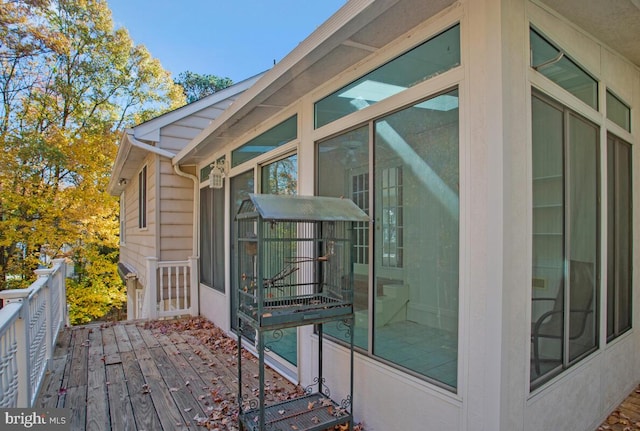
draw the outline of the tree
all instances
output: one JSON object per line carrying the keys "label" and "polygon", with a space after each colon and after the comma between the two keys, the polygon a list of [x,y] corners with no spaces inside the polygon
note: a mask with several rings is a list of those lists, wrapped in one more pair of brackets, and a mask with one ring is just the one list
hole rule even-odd
{"label": "tree", "polygon": [[0,289],[27,286],[34,280],[33,270],[54,258],[62,256],[72,259],[83,275],[70,285],[70,298],[74,288],[92,286],[98,294],[115,304],[122,301],[110,289],[123,290],[120,282],[114,277],[108,285],[95,279],[116,274],[117,262],[112,250],[117,250],[118,216],[117,200],[105,193],[117,147],[118,132],[124,126],[138,123],[185,103],[182,89],[173,83],[170,76],[143,46],[133,44],[125,28],[115,29],[105,0],[15,0],[0,4],[0,138],[3,146],[0,159]]}
{"label": "tree", "polygon": [[190,71],[186,71],[179,74],[175,83],[183,88],[185,97],[187,98],[187,102],[191,103],[214,93],[232,85],[233,81],[229,78],[223,78],[208,74],[198,74]]}

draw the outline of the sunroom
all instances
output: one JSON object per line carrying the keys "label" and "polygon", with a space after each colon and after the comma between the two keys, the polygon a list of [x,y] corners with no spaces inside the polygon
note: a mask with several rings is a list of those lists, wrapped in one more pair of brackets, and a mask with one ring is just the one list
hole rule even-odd
{"label": "sunroom", "polygon": [[[234,216],[249,193],[333,196],[352,199],[371,219],[357,225],[354,247],[355,337],[356,353],[354,414],[375,429],[490,429],[494,430],[593,429],[639,380],[637,309],[630,300],[637,294],[637,282],[631,277],[636,260],[633,204],[638,188],[634,186],[637,104],[640,99],[640,53],[630,49],[621,54],[599,39],[605,33],[594,27],[581,28],[555,10],[553,2],[524,1],[351,1],[272,69],[173,159],[174,164],[195,165],[200,173],[200,312],[231,333],[238,327],[232,293],[237,285]],[[294,382],[311,382],[317,341],[313,326],[272,334],[270,363]],[[347,382],[347,337],[339,323],[325,330],[334,338],[328,347],[331,377]],[[632,2],[619,1],[627,16],[640,16]],[[591,1],[585,11],[592,17],[601,12]],[[225,177],[214,189],[211,172]],[[344,387],[332,388],[340,399],[348,389]],[[640,28],[631,24],[627,32],[640,36]]]}

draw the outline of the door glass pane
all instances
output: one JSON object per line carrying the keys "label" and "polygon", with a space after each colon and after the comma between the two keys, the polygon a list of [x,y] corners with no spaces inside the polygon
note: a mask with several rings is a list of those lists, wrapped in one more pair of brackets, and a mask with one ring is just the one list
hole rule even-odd
{"label": "door glass pane", "polygon": [[568,188],[569,208],[568,212],[569,224],[569,292],[569,331],[568,335],[569,349],[569,362],[573,361],[597,346],[596,308],[597,286],[596,280],[598,229],[598,163],[597,158],[598,136],[598,127],[570,113],[569,120],[569,181]]}
{"label": "door glass pane", "polygon": [[[243,200],[248,199],[250,193],[254,193],[254,172],[251,170],[234,177],[230,179],[230,218],[233,222]],[[231,254],[232,258],[231,265],[231,292],[238,292],[238,283],[240,271],[237,265],[237,256],[236,245],[237,239],[236,222],[231,223]],[[236,302],[235,293],[231,297],[231,325],[233,329],[238,329]],[[251,329],[242,333],[250,339],[255,340],[255,334]],[[252,269],[247,273],[254,273]]]}
{"label": "door glass pane", "polygon": [[374,170],[375,197],[374,266],[373,302],[374,306],[373,351],[375,355],[453,388],[457,386],[459,236],[459,135],[458,94],[457,89],[383,118],[375,123]]}
{"label": "door glass pane", "polygon": [[[317,158],[318,162],[317,191],[318,195],[338,197],[342,196],[349,197],[365,212],[369,214],[369,136],[368,127],[361,127],[318,144],[317,151]],[[354,341],[355,345],[364,349],[368,348],[369,308],[369,223],[358,223],[355,228],[354,251],[355,256],[354,271],[354,308],[356,317],[355,324]],[[324,332],[344,341],[349,341],[350,337],[346,327],[340,323],[326,323],[324,327]]]}
{"label": "door glass pane", "polygon": [[607,338],[610,340],[623,333],[631,327],[631,313],[632,309],[631,290],[631,239],[632,235],[631,220],[631,145],[610,135],[608,139],[608,202],[607,209],[608,213],[607,282]]}
{"label": "door glass pane", "polygon": [[532,381],[562,365],[563,354],[564,300],[564,263],[563,156],[564,116],[562,110],[534,96],[532,103],[532,191],[533,195],[532,244],[532,320],[531,377]]}
{"label": "door glass pane", "polygon": [[[261,193],[266,194],[293,195],[297,194],[297,184],[298,172],[297,153],[284,159],[279,160],[261,167]],[[292,364],[297,366],[297,328],[287,328],[264,332],[264,340],[265,346],[268,350],[277,354]]]}
{"label": "door glass pane", "polygon": [[624,142],[619,141],[617,155],[617,198],[616,230],[617,266],[618,305],[617,333],[620,334],[631,327],[632,298],[631,294],[632,254],[632,222],[631,205],[632,201],[631,146]]}

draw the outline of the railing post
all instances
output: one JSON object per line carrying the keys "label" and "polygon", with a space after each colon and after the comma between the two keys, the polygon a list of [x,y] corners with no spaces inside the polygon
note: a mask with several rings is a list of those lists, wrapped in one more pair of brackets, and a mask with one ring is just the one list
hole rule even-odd
{"label": "railing post", "polygon": [[158,314],[158,309],[157,288],[158,290],[157,278],[158,258],[154,257],[146,257],[147,261],[146,270],[147,270],[145,288],[145,301],[148,308],[148,319],[156,319]]}
{"label": "railing post", "polygon": [[199,279],[198,256],[189,256],[190,272],[190,308],[192,316],[199,316]]}
{"label": "railing post", "polygon": [[31,291],[27,289],[21,289],[16,291],[6,290],[2,292],[2,297],[4,304],[17,303],[21,305],[20,311],[15,323],[17,376],[18,386],[17,406],[22,408],[31,407],[30,403],[31,397],[31,369],[32,365],[29,356],[30,338],[29,327],[30,317],[29,296]]}

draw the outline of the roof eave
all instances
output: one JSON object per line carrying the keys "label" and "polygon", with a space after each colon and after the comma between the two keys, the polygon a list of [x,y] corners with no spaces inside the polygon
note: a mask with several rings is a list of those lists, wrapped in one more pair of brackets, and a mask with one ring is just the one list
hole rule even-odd
{"label": "roof eave", "polygon": [[294,67],[302,63],[310,64],[345,41],[354,30],[360,28],[400,0],[352,0],[347,3],[303,41],[281,61],[266,73],[250,88],[237,99],[235,103],[218,117],[183,149],[176,156],[173,160],[173,164],[194,164],[193,156],[197,153],[199,147],[214,135],[225,131],[241,120],[248,113],[289,82],[296,78],[291,72]]}

